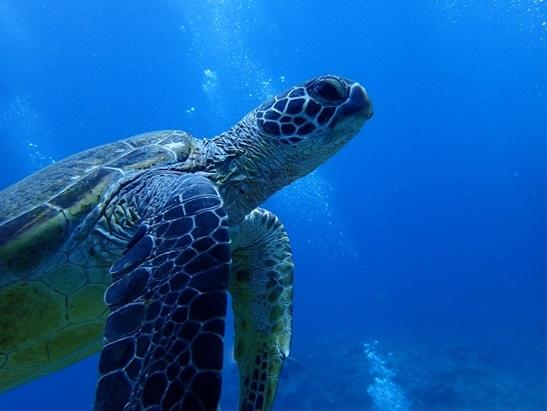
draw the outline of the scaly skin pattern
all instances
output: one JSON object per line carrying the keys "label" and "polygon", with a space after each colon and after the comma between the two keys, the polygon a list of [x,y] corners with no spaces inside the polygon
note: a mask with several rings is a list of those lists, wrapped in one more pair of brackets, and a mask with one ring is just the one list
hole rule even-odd
{"label": "scaly skin pattern", "polygon": [[105,294],[105,301],[111,310],[105,327],[105,343],[99,363],[100,374],[95,404],[95,411],[194,410],[216,410],[221,390],[222,351],[227,297],[227,289],[231,258],[227,218],[217,187],[207,178],[193,174],[181,174],[171,171],[152,172],[124,189],[140,197],[142,216],[141,223],[125,254],[111,269],[114,281]]}
{"label": "scaly skin pattern", "polygon": [[290,349],[292,322],[293,274],[294,267],[288,235],[279,219],[269,211],[258,208],[247,215],[243,222],[232,231],[232,254],[233,262],[229,288],[233,303],[235,331],[235,344],[234,355],[240,370],[240,410],[270,410],[273,404],[281,369]]}
{"label": "scaly skin pattern", "polygon": [[[0,193],[0,390],[7,389],[70,364],[95,352],[101,347],[101,337],[107,312],[101,296],[111,281],[109,267],[121,257],[141,218],[139,211],[145,208],[137,193],[121,195],[124,186],[138,180],[143,173],[153,170],[196,174],[207,178],[218,187],[231,227],[235,229],[250,213],[273,193],[313,170],[336,152],[357,133],[373,113],[366,91],[358,83],[332,76],[315,79],[273,98],[250,113],[231,129],[209,140],[197,140],[180,131],[153,133],[141,139],[130,139],[81,154],[81,160],[57,164]],[[99,163],[95,158],[115,146]],[[26,206],[37,199],[39,204],[31,210]],[[54,187],[49,187],[47,181],[62,181]],[[12,218],[20,208],[23,214]],[[255,391],[255,409],[267,409],[258,407]],[[270,404],[272,399],[270,395],[264,402]],[[46,194],[34,195],[41,190]]]}

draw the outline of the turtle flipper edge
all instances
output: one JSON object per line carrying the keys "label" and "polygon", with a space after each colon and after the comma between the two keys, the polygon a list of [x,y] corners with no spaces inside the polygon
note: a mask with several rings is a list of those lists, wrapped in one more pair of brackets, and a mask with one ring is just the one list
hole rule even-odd
{"label": "turtle flipper edge", "polygon": [[140,187],[151,192],[143,220],[126,253],[111,269],[114,281],[105,293],[105,301],[111,310],[106,324],[104,345],[99,364],[100,375],[96,392],[95,411],[163,410],[178,409],[202,411],[217,411],[221,388],[221,377],[230,254],[227,219],[218,190],[208,179],[195,175],[164,174],[153,176]]}
{"label": "turtle flipper edge", "polygon": [[284,361],[288,357],[290,346],[292,322],[292,305],[293,263],[289,241],[286,231],[277,217],[268,211],[255,208],[233,232],[232,252],[233,264],[230,276],[229,290],[231,295],[234,313],[235,339],[234,355],[240,369],[240,411],[271,411]]}

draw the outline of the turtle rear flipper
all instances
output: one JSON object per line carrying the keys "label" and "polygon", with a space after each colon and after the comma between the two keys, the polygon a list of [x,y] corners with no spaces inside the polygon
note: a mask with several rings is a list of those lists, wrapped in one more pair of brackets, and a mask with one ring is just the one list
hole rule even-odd
{"label": "turtle rear flipper", "polygon": [[229,289],[231,294],[234,313],[235,337],[235,348],[234,353],[240,372],[240,392],[239,411],[270,411],[273,405],[282,368],[289,354],[292,326],[292,313],[293,261],[288,236],[283,226],[277,217],[270,212],[262,209],[254,209],[233,233],[233,262]]}
{"label": "turtle rear flipper", "polygon": [[182,176],[171,173],[155,175],[139,184],[149,194],[141,215],[146,215],[129,250],[111,269],[114,281],[105,294],[105,301],[112,311],[107,321],[104,346],[99,363],[100,378],[98,383],[95,406],[96,411],[160,409],[177,409],[207,411],[217,411],[221,388],[221,375],[230,255],[226,213],[216,187],[206,178],[194,175]]}

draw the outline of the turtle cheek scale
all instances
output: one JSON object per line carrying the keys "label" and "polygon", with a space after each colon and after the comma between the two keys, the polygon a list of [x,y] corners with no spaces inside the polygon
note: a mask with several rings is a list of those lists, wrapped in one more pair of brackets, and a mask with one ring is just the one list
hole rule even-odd
{"label": "turtle cheek scale", "polygon": [[328,122],[332,117],[336,107],[324,107],[309,97],[305,97],[305,90],[302,88],[298,88],[291,92],[288,96],[281,99],[278,97],[260,107],[257,111],[257,123],[259,127],[269,135],[274,137],[281,143],[287,145],[295,145],[312,136],[319,127],[326,127]]}

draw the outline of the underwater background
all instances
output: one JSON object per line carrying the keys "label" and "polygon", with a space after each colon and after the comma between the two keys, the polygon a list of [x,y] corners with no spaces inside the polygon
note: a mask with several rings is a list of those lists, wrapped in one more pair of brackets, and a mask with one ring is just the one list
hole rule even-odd
{"label": "underwater background", "polygon": [[[0,0],[0,189],[69,154],[145,131],[170,128],[184,129],[196,136],[211,136],[225,130],[269,96],[318,75],[333,73],[357,80],[367,88],[375,107],[375,116],[352,142],[320,169],[271,198],[265,205],[281,218],[290,234],[296,263],[293,348],[282,379],[275,409],[287,411],[547,410],[547,0],[484,0],[350,1],[166,0],[162,1]],[[90,410],[94,396],[98,355],[71,367],[0,395],[0,410]],[[228,330],[222,411],[236,410],[238,379]]]}

